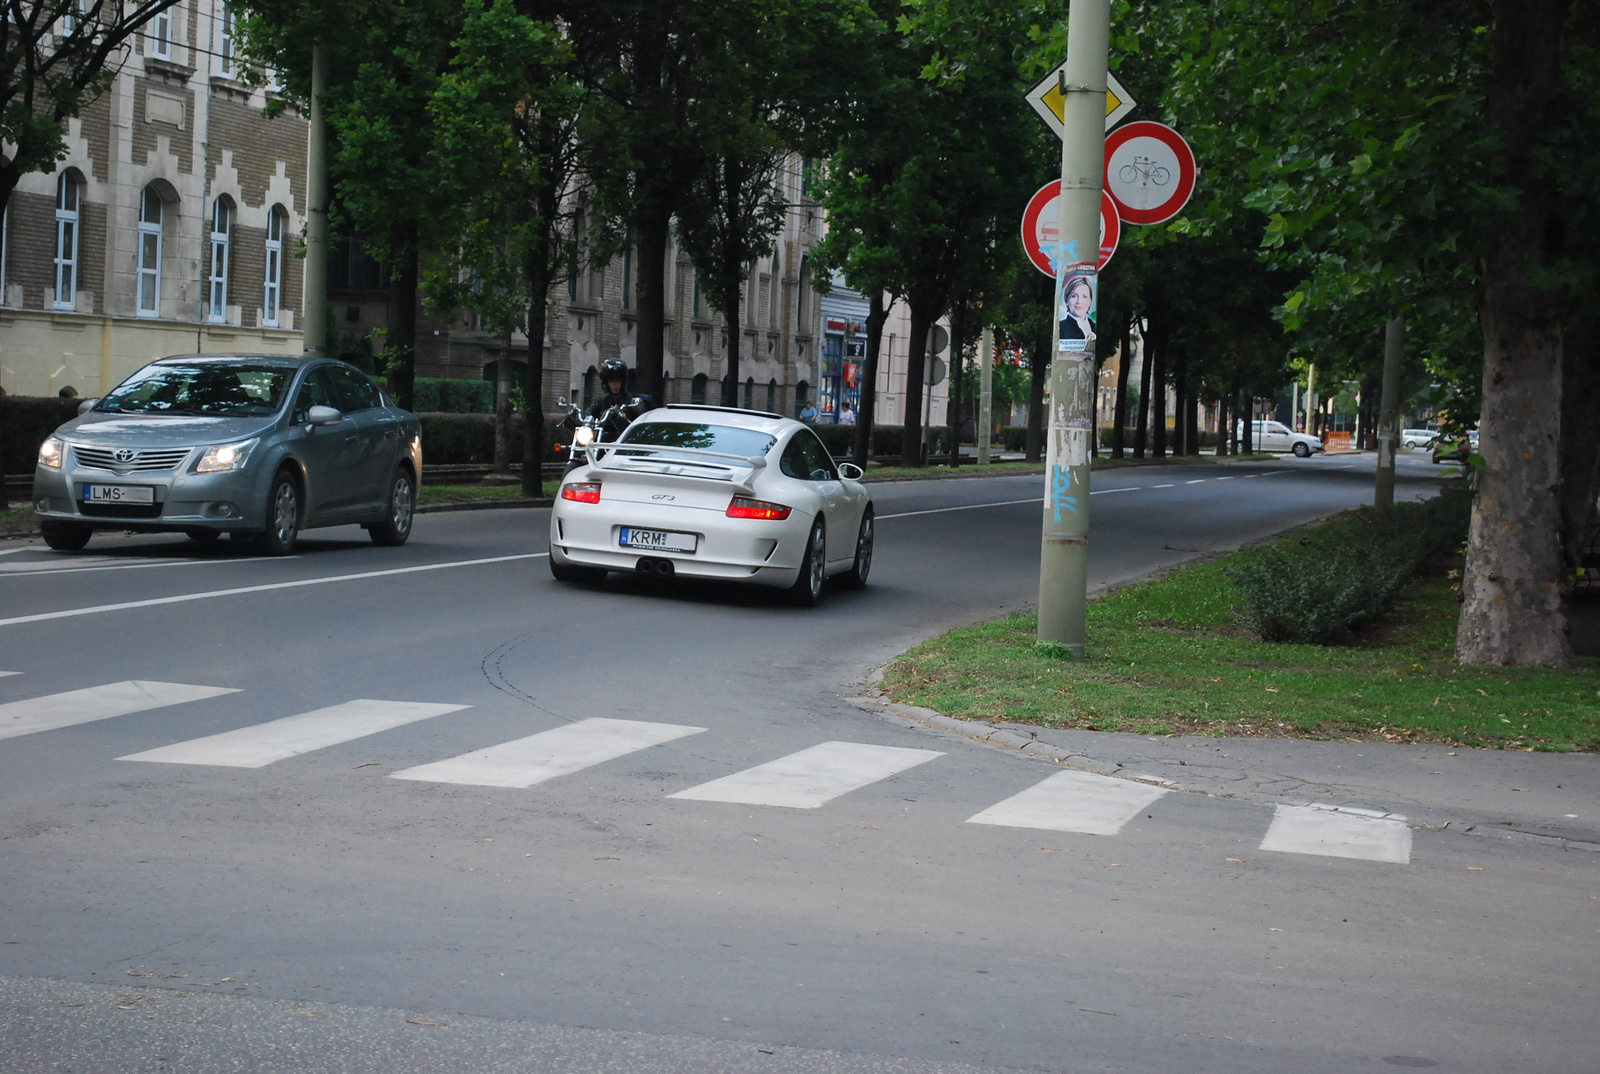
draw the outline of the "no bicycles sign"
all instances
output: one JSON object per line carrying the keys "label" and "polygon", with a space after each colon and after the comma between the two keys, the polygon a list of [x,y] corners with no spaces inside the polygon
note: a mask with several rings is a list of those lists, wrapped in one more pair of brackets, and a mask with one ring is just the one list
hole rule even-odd
{"label": "no bicycles sign", "polygon": [[1166,125],[1150,121],[1134,121],[1117,128],[1106,138],[1104,189],[1115,201],[1122,219],[1132,224],[1147,225],[1162,223],[1176,216],[1187,203],[1195,187],[1197,171],[1194,155],[1183,137]]}

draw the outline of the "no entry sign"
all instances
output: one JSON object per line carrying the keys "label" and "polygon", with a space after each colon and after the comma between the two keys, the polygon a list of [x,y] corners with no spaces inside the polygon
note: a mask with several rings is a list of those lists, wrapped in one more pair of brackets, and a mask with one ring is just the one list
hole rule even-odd
{"label": "no entry sign", "polygon": [[[1030,200],[1023,216],[1021,230],[1023,246],[1032,263],[1043,273],[1054,279],[1058,262],[1076,263],[1085,260],[1076,250],[1064,250],[1059,233],[1058,208],[1061,182],[1057,179],[1041,187]],[[1114,253],[1120,237],[1121,222],[1116,205],[1103,191],[1101,203],[1098,267],[1103,269]]]}
{"label": "no entry sign", "polygon": [[1134,121],[1117,128],[1106,138],[1104,189],[1114,199],[1123,221],[1140,225],[1158,224],[1177,216],[1194,191],[1197,172],[1194,155],[1181,135],[1166,125],[1150,121]]}

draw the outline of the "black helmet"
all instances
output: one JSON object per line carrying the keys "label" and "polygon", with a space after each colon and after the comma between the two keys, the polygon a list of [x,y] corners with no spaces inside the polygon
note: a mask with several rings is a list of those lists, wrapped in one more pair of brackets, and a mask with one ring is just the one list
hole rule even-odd
{"label": "black helmet", "polygon": [[620,380],[626,387],[628,376],[628,368],[621,360],[611,359],[603,363],[600,369],[600,381],[603,386],[613,380]]}

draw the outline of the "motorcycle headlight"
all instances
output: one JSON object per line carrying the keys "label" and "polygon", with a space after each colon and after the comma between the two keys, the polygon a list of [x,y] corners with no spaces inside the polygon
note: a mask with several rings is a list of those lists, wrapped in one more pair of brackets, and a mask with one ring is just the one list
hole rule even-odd
{"label": "motorcycle headlight", "polygon": [[579,447],[586,447],[594,440],[594,434],[592,429],[586,426],[581,426],[576,431],[574,437],[574,443]]}
{"label": "motorcycle headlight", "polygon": [[252,449],[259,442],[257,437],[249,440],[231,444],[215,445],[207,448],[196,468],[196,472],[201,473],[225,472],[242,468],[245,464]]}
{"label": "motorcycle headlight", "polygon": [[64,441],[52,435],[41,444],[38,453],[38,463],[42,466],[59,469],[61,466],[65,451]]}

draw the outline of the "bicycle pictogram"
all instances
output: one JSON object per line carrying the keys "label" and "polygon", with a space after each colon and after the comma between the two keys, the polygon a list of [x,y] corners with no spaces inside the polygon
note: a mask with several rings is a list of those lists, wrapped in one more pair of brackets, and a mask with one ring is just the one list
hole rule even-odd
{"label": "bicycle pictogram", "polygon": [[1124,183],[1132,183],[1139,180],[1159,186],[1163,186],[1170,180],[1171,174],[1168,168],[1160,165],[1152,158],[1136,156],[1132,162],[1123,166],[1119,171],[1119,179]]}

